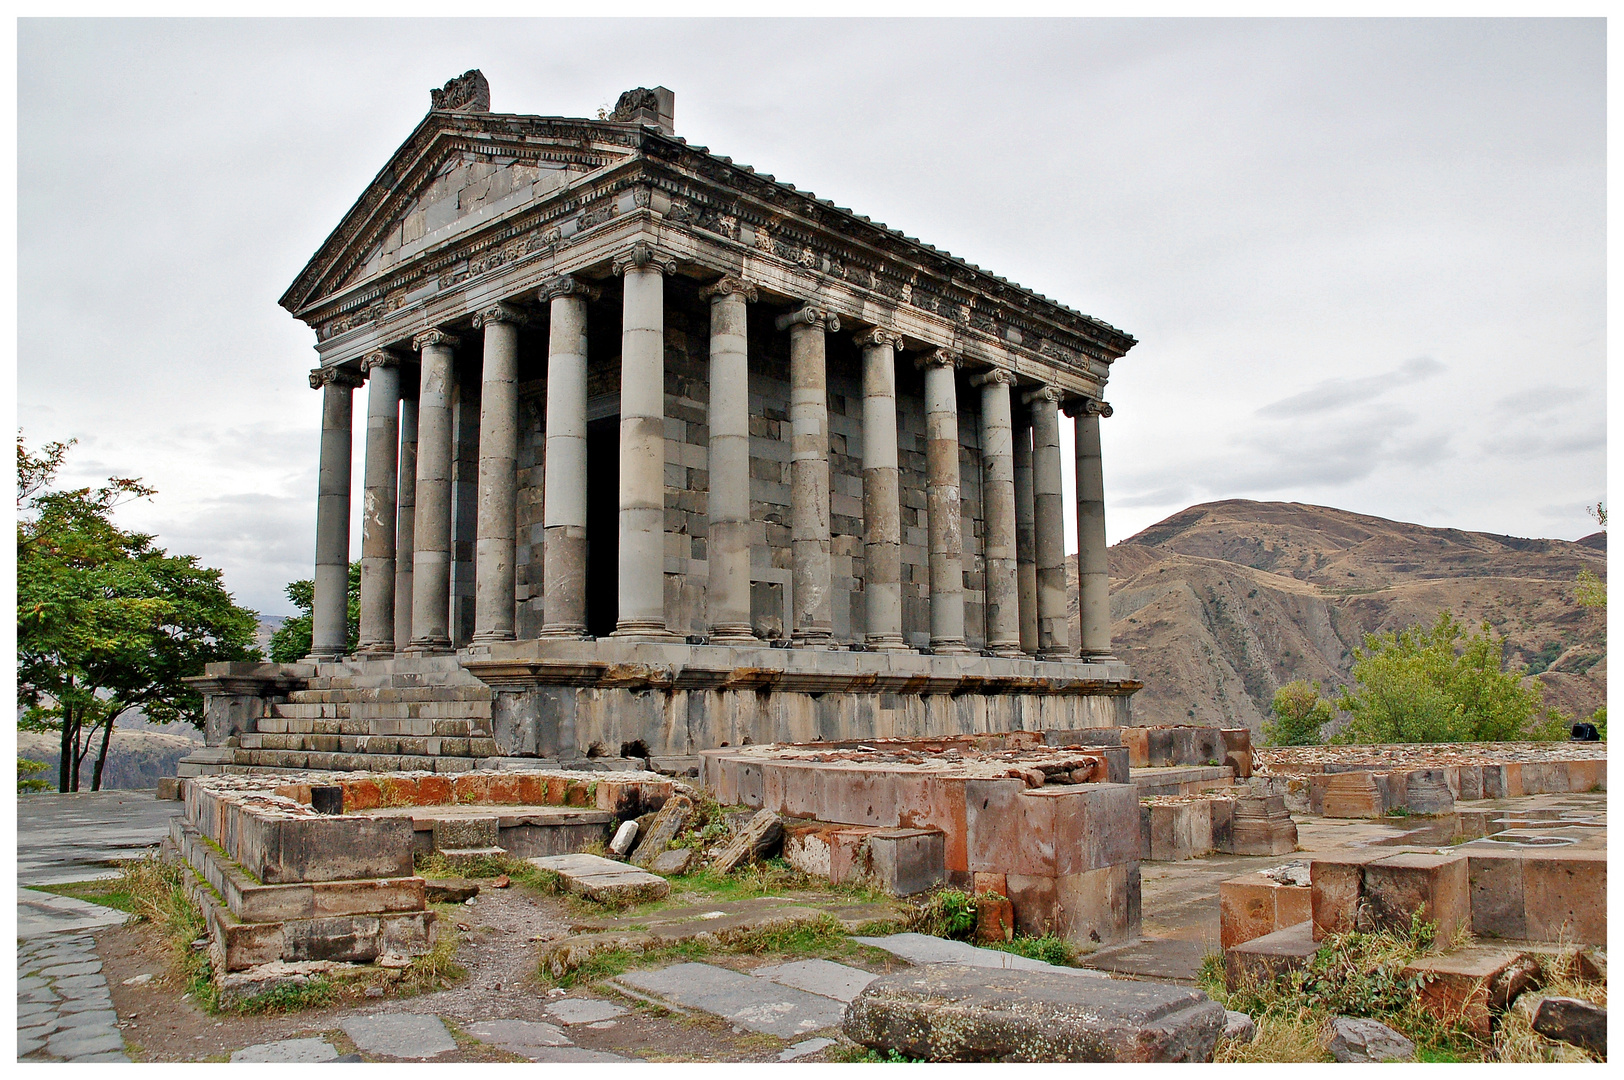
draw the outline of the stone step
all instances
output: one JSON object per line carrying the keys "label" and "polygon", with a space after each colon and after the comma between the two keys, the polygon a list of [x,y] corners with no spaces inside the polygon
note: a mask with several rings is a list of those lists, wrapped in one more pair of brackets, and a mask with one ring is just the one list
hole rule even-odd
{"label": "stone step", "polygon": [[353,687],[341,686],[291,691],[286,698],[289,702],[305,704],[334,703],[376,703],[380,704],[421,703],[488,702],[493,698],[492,691],[484,685],[472,686],[447,686],[377,687]]}
{"label": "stone step", "polygon": [[342,700],[331,702],[297,702],[277,703],[272,706],[272,715],[293,719],[369,719],[376,718],[489,719],[492,714],[492,703],[488,701],[457,701],[402,703],[349,702]]}
{"label": "stone step", "polygon": [[456,737],[490,737],[491,723],[486,719],[461,719],[393,718],[385,719],[321,718],[316,719],[273,715],[253,720],[253,731],[269,734],[301,734],[359,736],[375,734]]}
{"label": "stone step", "polygon": [[1129,781],[1136,786],[1140,797],[1159,795],[1193,795],[1205,791],[1230,787],[1233,783],[1234,771],[1227,766],[1175,766],[1171,767],[1132,768]]}
{"label": "stone step", "polygon": [[233,751],[233,766],[256,770],[279,771],[314,769],[350,772],[390,772],[413,771],[444,773],[468,772],[480,767],[483,759],[469,756],[356,753],[255,749],[238,748]]}
{"label": "stone step", "polygon": [[238,736],[238,749],[246,751],[302,751],[329,754],[399,755],[406,754],[415,756],[486,757],[495,756],[497,752],[496,742],[488,737],[399,736],[391,734],[343,735],[245,732]]}

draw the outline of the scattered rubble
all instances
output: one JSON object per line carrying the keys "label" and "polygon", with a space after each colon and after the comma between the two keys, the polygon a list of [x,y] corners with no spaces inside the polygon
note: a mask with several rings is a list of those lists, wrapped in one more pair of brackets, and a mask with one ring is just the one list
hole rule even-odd
{"label": "scattered rubble", "polygon": [[1337,1016],[1331,1020],[1331,1037],[1328,1047],[1336,1061],[1344,1063],[1359,1063],[1414,1060],[1416,1047],[1412,1041],[1386,1025],[1372,1019]]}

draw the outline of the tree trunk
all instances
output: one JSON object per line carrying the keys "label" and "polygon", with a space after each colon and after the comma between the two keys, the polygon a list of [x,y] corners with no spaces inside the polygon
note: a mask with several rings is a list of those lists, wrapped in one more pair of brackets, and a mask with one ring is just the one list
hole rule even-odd
{"label": "tree trunk", "polygon": [[117,716],[121,714],[122,709],[114,710],[110,709],[107,716],[100,745],[93,769],[92,791],[100,791],[101,783],[112,730]]}
{"label": "tree trunk", "polygon": [[77,730],[74,724],[74,715],[71,708],[64,708],[62,716],[62,725],[59,758],[59,793],[71,792],[72,772],[76,758],[75,752],[77,748]]}

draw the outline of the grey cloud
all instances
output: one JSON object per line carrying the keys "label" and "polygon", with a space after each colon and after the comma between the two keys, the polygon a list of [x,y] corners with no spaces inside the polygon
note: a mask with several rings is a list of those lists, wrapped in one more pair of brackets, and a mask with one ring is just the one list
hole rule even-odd
{"label": "grey cloud", "polygon": [[1301,416],[1340,409],[1368,402],[1397,389],[1423,380],[1446,370],[1445,365],[1429,357],[1417,357],[1405,362],[1393,371],[1381,375],[1350,379],[1340,377],[1326,380],[1307,390],[1258,408],[1257,415],[1268,417],[1284,417]]}

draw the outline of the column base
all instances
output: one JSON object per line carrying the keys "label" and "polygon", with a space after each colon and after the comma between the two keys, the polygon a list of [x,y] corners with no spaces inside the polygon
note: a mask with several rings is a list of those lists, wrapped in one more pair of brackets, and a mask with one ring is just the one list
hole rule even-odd
{"label": "column base", "polygon": [[709,644],[744,645],[758,645],[762,643],[749,624],[718,624],[711,627],[709,637]]}
{"label": "column base", "polygon": [[1119,658],[1112,654],[1106,653],[1088,653],[1083,655],[1079,658],[1087,662],[1113,662],[1118,660]]}
{"label": "column base", "polygon": [[610,636],[620,638],[660,640],[668,640],[678,638],[664,623],[647,620],[623,620],[618,622],[614,631]]}
{"label": "column base", "polygon": [[869,651],[912,651],[900,634],[880,634],[867,636],[865,643]]}
{"label": "column base", "polygon": [[369,657],[392,656],[396,651],[393,641],[363,644],[357,650],[357,655]]}
{"label": "column base", "polygon": [[962,639],[945,639],[943,640],[932,640],[930,647],[934,655],[969,655],[974,653]]}
{"label": "column base", "polygon": [[585,624],[576,623],[546,624],[538,633],[538,638],[551,639],[581,640],[587,637]]}
{"label": "column base", "polygon": [[332,663],[344,660],[348,654],[340,651],[325,651],[320,652],[314,651],[301,659],[302,663]]}
{"label": "column base", "polygon": [[1019,647],[1018,643],[997,643],[989,646],[989,650],[994,656],[1013,659],[1025,659],[1029,656]]}
{"label": "column base", "polygon": [[495,642],[503,642],[516,640],[515,632],[511,631],[483,631],[475,633],[470,644],[487,644]]}
{"label": "column base", "polygon": [[451,642],[449,638],[426,638],[413,640],[400,652],[410,655],[433,655],[448,654],[453,651]]}
{"label": "column base", "polygon": [[1033,657],[1040,661],[1063,661],[1077,659],[1076,655],[1068,650],[1064,651],[1045,651],[1041,650]]}

